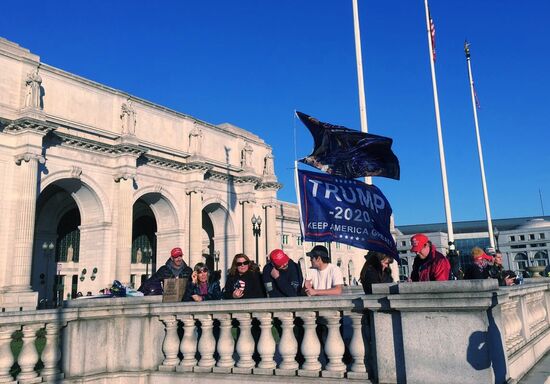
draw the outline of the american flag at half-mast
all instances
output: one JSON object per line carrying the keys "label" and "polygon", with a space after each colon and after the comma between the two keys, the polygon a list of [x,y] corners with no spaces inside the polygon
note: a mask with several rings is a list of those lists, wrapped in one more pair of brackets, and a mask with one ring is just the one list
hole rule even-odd
{"label": "american flag at half-mast", "polygon": [[429,15],[430,29],[430,35],[432,47],[432,57],[434,62],[436,61],[436,57],[435,38],[435,24],[430,12],[428,10]]}

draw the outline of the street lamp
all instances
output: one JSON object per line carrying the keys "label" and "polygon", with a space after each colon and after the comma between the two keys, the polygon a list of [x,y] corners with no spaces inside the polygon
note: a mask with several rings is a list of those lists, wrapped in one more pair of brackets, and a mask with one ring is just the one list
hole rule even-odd
{"label": "street lamp", "polygon": [[493,231],[496,243],[496,247],[498,251],[499,249],[499,243],[498,241],[500,232],[499,231],[497,227],[495,226]]}
{"label": "street lamp", "polygon": [[146,265],[146,278],[150,277],[149,276],[148,272],[149,270],[149,264],[151,260],[152,254],[152,248],[146,246],[143,251],[144,253]]}
{"label": "street lamp", "polygon": [[216,272],[218,269],[218,265],[220,257],[220,251],[218,250],[217,249],[214,253],[215,268]]}
{"label": "street lamp", "polygon": [[252,230],[254,236],[256,240],[256,264],[259,265],[259,237],[261,234],[261,226],[262,220],[260,216],[256,217],[257,216],[253,214],[251,221],[253,226]]}
{"label": "street lamp", "polygon": [[49,281],[50,261],[51,255],[53,254],[54,246],[53,242],[47,243],[49,242],[45,242],[42,244],[42,248],[45,258],[46,256],[46,265],[45,282],[46,300],[48,300]]}

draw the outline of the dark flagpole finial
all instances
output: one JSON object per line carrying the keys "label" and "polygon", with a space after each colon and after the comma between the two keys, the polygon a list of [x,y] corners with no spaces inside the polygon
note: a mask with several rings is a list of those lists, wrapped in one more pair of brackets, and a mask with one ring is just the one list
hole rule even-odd
{"label": "dark flagpole finial", "polygon": [[464,50],[466,57],[466,58],[470,58],[470,44],[466,39],[464,45]]}

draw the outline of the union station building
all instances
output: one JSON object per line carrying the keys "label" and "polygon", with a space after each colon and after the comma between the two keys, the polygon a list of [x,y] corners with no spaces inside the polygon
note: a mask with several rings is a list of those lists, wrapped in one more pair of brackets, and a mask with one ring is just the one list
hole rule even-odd
{"label": "union station building", "polygon": [[[0,238],[3,246],[0,250],[0,301],[2,307],[29,308],[90,292],[94,294],[118,280],[138,287],[143,279],[165,263],[172,247],[181,246],[189,266],[201,261],[217,270],[226,271],[236,253],[243,252],[263,266],[270,249],[282,248],[304,267],[304,253],[311,245],[301,243],[297,205],[277,201],[277,191],[282,187],[274,173],[272,148],[258,136],[228,123],[214,125],[42,63],[39,56],[13,42],[0,38],[0,145],[1,201]],[[357,282],[365,251],[338,244],[332,244],[332,258],[343,270],[349,284]]]}

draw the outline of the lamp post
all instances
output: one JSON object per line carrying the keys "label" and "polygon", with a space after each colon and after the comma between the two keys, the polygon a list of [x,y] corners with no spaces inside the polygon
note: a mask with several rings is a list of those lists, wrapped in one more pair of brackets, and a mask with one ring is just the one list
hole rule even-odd
{"label": "lamp post", "polygon": [[253,227],[252,228],[254,238],[255,236],[256,252],[256,263],[259,267],[259,237],[261,234],[261,226],[262,220],[260,216],[256,217],[256,215],[253,215],[251,221]]}
{"label": "lamp post", "polygon": [[495,239],[496,243],[496,247],[498,251],[499,249],[499,240],[498,242],[499,237],[499,233],[500,233],[497,227],[495,225],[493,232]]}
{"label": "lamp post", "polygon": [[152,249],[150,246],[146,246],[143,251],[144,253],[146,264],[146,278],[150,277],[149,276],[148,271],[149,273],[149,265],[152,255]]}
{"label": "lamp post", "polygon": [[45,282],[45,286],[46,300],[48,300],[48,292],[50,288],[49,285],[50,259],[53,252],[55,246],[54,246],[53,242],[47,243],[49,242],[44,242],[42,245],[42,249],[45,257],[46,259],[46,265]]}
{"label": "lamp post", "polygon": [[218,265],[220,257],[220,251],[218,250],[217,249],[214,253],[215,268],[216,272],[218,269]]}

